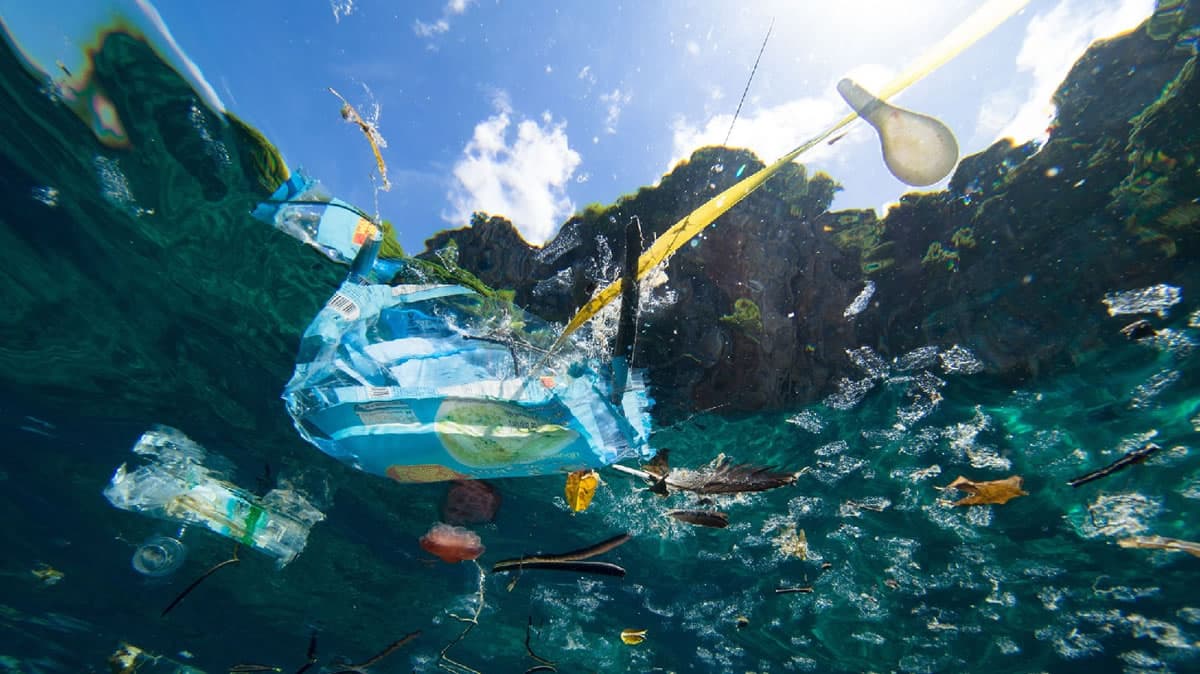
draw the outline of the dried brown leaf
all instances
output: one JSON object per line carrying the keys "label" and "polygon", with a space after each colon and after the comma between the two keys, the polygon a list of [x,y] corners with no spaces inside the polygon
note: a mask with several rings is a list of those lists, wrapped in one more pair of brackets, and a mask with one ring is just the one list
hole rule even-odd
{"label": "dried brown leaf", "polygon": [[998,504],[1004,504],[1016,497],[1028,495],[1022,488],[1023,480],[1021,476],[1016,475],[1000,480],[977,482],[972,481],[960,475],[951,483],[945,489],[955,489],[969,493],[969,495],[953,503],[954,506]]}

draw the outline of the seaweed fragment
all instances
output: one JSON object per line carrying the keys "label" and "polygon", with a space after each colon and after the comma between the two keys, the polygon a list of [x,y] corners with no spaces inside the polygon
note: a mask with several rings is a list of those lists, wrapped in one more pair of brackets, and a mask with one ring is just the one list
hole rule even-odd
{"label": "seaweed fragment", "polygon": [[730,522],[727,514],[722,512],[710,510],[693,510],[677,509],[668,511],[664,515],[686,523],[698,526],[717,528],[726,528]]}
{"label": "seaweed fragment", "polygon": [[1068,481],[1067,484],[1072,487],[1078,487],[1084,484],[1100,479],[1134,464],[1141,463],[1162,447],[1152,442],[1131,451],[1104,467]]}
{"label": "seaweed fragment", "polygon": [[387,168],[379,148],[382,141],[375,126],[365,121],[352,105],[334,89],[331,87],[327,89],[342,102],[340,113],[346,121],[356,125],[365,135],[373,152],[382,181],[381,190],[388,191],[392,188],[387,176]]}
{"label": "seaweed fragment", "polygon": [[239,548],[235,544],[233,555],[230,559],[221,562],[209,569],[189,585],[161,612],[160,617],[164,617],[199,585],[205,580],[217,571],[224,567],[240,562],[237,553]]}

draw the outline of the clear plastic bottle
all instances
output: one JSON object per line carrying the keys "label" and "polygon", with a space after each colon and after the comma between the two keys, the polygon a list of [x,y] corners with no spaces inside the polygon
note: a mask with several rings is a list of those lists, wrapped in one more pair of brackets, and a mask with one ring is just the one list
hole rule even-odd
{"label": "clear plastic bottle", "polygon": [[[274,489],[261,498],[219,477],[221,471],[206,465],[207,454],[202,447],[177,430],[166,427],[156,427],[142,435],[133,448],[134,453],[151,458],[150,462],[130,471],[125,463],[117,469],[103,495],[116,507],[168,520],[201,526],[275,557],[280,567],[292,561],[304,549],[310,527],[325,516],[294,489]],[[219,464],[223,460],[214,456],[208,463]]]}

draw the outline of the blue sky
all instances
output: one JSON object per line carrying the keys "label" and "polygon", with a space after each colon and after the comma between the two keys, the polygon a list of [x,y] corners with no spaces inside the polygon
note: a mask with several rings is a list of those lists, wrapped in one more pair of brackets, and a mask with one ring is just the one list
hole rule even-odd
{"label": "blue sky", "polygon": [[[261,129],[275,142],[293,168],[301,166],[336,194],[374,212],[396,223],[406,249],[417,250],[438,229],[461,226],[474,209],[505,215],[535,244],[547,239],[564,219],[590,202],[608,203],[658,178],[698,146],[722,142],[768,25],[776,23],[729,144],[749,147],[769,162],[847,113],[833,86],[849,74],[869,88],[886,82],[973,11],[979,2],[948,0],[807,3],[788,0],[737,3],[712,1],[572,2],[305,0],[289,3],[163,0],[154,5],[179,48],[195,65],[195,79],[209,84],[216,101]],[[1090,41],[1134,27],[1151,12],[1154,0],[1032,0],[1027,8],[963,55],[900,96],[895,103],[940,117],[956,131],[963,154],[980,151],[1002,134],[1027,139],[1042,134],[1050,118],[1049,95]],[[78,47],[112,11],[80,0],[41,3],[0,0],[3,17],[27,49],[46,62],[79,63]],[[827,170],[845,186],[834,207],[881,207],[907,190],[885,170],[871,129],[859,122],[845,139],[801,158],[810,168]],[[377,194],[371,180],[375,162],[360,131],[342,121],[332,86],[378,124],[393,187]],[[141,11],[136,0],[112,3],[125,13]]]}

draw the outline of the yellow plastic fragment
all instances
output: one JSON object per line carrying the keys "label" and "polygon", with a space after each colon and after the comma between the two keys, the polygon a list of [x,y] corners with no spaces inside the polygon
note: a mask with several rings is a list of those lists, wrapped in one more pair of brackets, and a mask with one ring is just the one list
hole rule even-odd
{"label": "yellow plastic fragment", "polygon": [[593,498],[599,483],[599,473],[593,469],[584,469],[568,474],[565,489],[566,501],[573,512],[580,512],[587,509]]}
{"label": "yellow plastic fragment", "polygon": [[647,629],[626,629],[621,632],[620,638],[626,645],[637,645],[643,642],[646,639]]}

